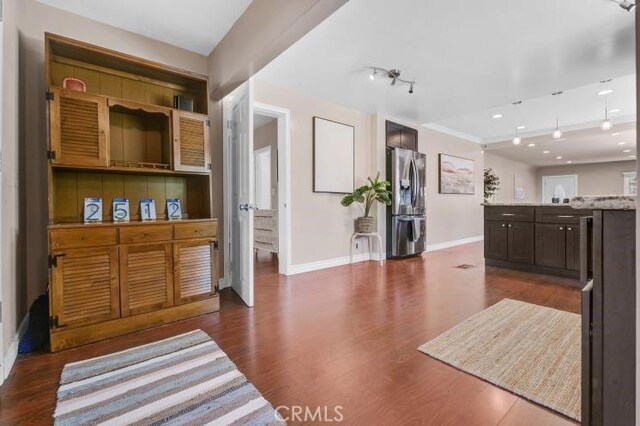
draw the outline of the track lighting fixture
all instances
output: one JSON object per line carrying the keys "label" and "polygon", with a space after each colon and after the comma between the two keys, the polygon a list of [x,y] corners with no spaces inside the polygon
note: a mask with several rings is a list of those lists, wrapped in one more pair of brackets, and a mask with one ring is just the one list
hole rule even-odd
{"label": "track lighting fixture", "polygon": [[414,90],[414,86],[416,82],[412,80],[407,80],[400,78],[401,72],[399,69],[394,69],[388,70],[383,68],[377,67],[368,67],[371,69],[371,73],[369,77],[372,80],[374,80],[377,73],[380,72],[384,76],[390,79],[390,85],[395,86],[397,82],[402,83],[409,85],[409,93],[413,94]]}
{"label": "track lighting fixture", "polygon": [[636,4],[629,1],[623,0],[610,0],[617,4],[623,9],[629,12],[631,12],[635,9],[636,5]]}

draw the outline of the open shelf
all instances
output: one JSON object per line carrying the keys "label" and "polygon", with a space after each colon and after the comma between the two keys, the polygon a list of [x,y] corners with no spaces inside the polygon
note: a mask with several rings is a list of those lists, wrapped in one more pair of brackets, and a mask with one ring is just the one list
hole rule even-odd
{"label": "open shelf", "polygon": [[114,198],[129,198],[131,221],[140,220],[139,207],[140,199],[151,198],[156,201],[156,214],[159,219],[166,218],[166,200],[172,198],[180,199],[184,218],[211,218],[209,186],[209,175],[190,175],[178,176],[174,174],[158,175],[127,173],[102,173],[98,171],[78,171],[56,168],[52,172],[52,195],[53,201],[50,207],[50,223],[83,223],[84,198],[102,198],[103,206],[103,222],[112,222],[112,202]]}

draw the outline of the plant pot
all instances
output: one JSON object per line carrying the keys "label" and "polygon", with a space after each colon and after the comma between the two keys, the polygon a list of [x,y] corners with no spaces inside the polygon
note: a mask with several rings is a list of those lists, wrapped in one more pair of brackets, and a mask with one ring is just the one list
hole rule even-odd
{"label": "plant pot", "polygon": [[376,232],[376,227],[375,218],[371,217],[357,217],[355,224],[355,231],[358,233],[372,233]]}

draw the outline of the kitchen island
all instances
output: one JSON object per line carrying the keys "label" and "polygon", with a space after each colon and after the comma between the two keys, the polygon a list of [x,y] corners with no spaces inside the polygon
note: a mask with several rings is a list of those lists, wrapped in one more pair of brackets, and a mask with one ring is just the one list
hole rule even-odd
{"label": "kitchen island", "polygon": [[[578,279],[580,278],[581,265],[586,269],[590,253],[590,245],[585,239],[581,245],[581,230],[590,223],[584,218],[592,217],[592,208],[573,208],[571,204],[521,203],[484,203],[484,241],[485,265],[521,270]],[[576,286],[581,284],[576,280]]]}

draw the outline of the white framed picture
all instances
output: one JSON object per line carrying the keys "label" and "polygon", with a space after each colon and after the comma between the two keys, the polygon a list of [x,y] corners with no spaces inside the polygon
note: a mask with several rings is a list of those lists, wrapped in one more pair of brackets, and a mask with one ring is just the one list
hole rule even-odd
{"label": "white framed picture", "polygon": [[114,198],[112,203],[113,215],[113,222],[126,222],[130,221],[130,215],[129,200],[124,198]]}
{"label": "white framed picture", "polygon": [[354,162],[355,128],[349,125],[318,117],[313,117],[313,192],[319,192],[343,194],[350,193],[354,190]]}
{"label": "white framed picture", "polygon": [[102,205],[102,198],[84,198],[84,223],[102,222],[102,214],[103,210]]}
{"label": "white framed picture", "polygon": [[179,199],[167,199],[166,204],[167,202],[167,220],[178,220],[182,219],[181,203]]}
{"label": "white framed picture", "polygon": [[151,199],[140,199],[140,216],[142,221],[156,220],[156,213],[155,200]]}
{"label": "white framed picture", "polygon": [[637,178],[637,172],[623,172],[623,195],[637,195],[637,185],[638,187]]}

